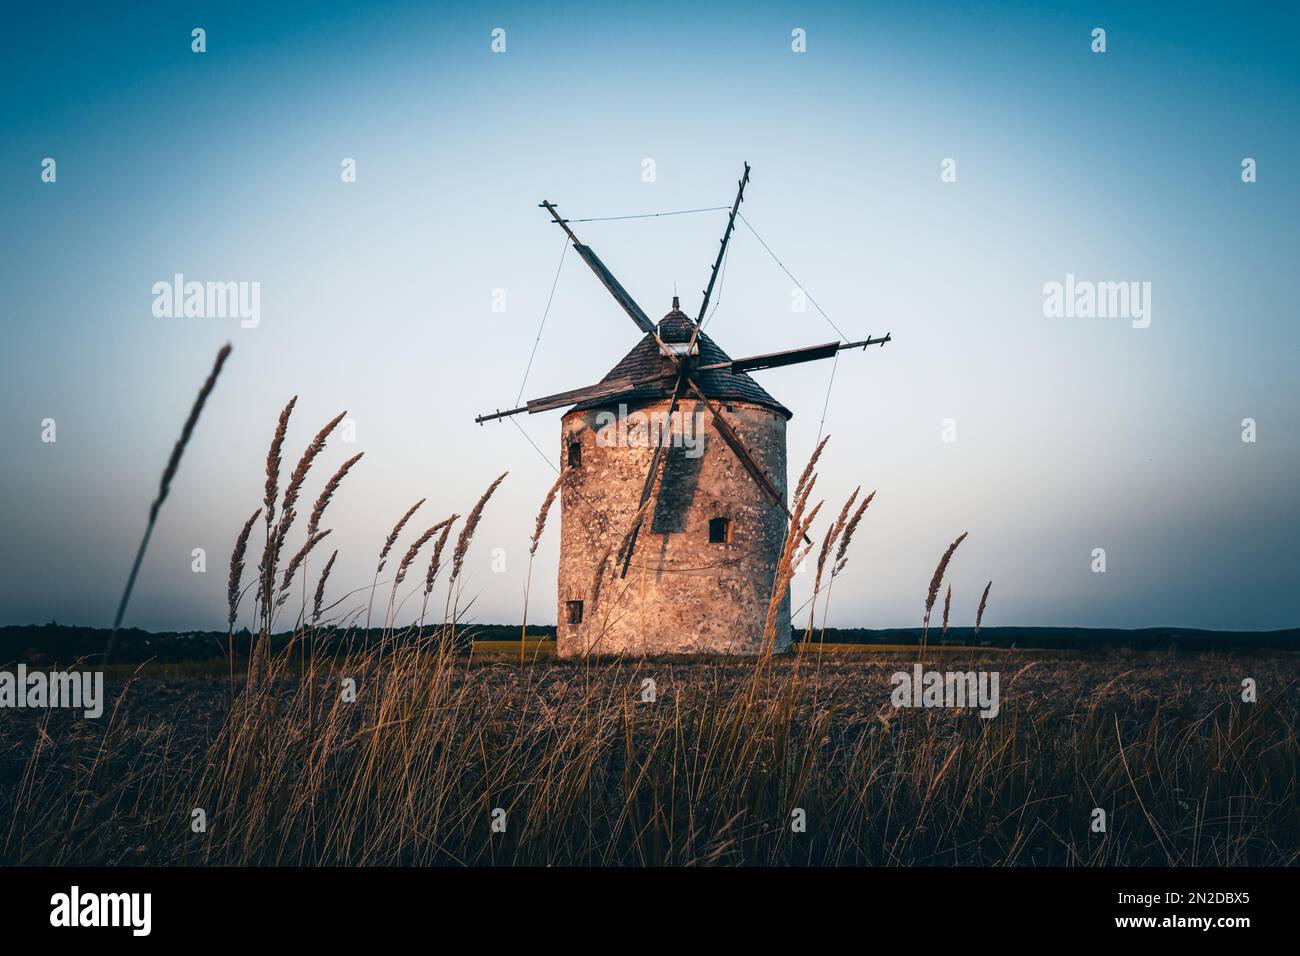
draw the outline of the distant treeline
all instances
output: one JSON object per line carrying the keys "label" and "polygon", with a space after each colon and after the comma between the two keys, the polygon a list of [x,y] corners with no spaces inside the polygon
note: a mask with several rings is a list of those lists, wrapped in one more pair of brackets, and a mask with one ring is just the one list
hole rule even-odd
{"label": "distant treeline", "polygon": [[[11,662],[42,665],[56,663],[63,665],[81,659],[94,663],[102,661],[111,629],[61,625],[53,622],[41,625],[14,625],[0,627],[0,668]],[[227,631],[152,632],[134,628],[119,630],[113,644],[111,663],[206,661],[227,656],[228,639]],[[308,641],[308,649],[324,653],[363,648],[368,644],[377,644],[384,632],[381,628],[359,629],[343,632],[324,628]],[[520,640],[520,625],[469,624],[458,629],[457,641],[485,641]],[[233,634],[235,656],[247,657],[253,637],[246,628]],[[531,639],[555,639],[555,626],[527,625],[527,636]],[[286,632],[271,635],[272,650],[281,650],[293,636]],[[411,640],[416,636],[411,628],[400,639]],[[440,628],[426,627],[426,635],[434,636]]]}
{"label": "distant treeline", "polygon": [[[1187,651],[1274,650],[1281,649],[1300,650],[1300,628],[1266,631],[1218,631],[1181,628],[1108,629],[1056,627],[983,627],[979,635],[979,644],[987,646],[1057,649],[1124,648],[1144,650],[1171,649]],[[109,637],[109,629],[61,625],[53,622],[41,625],[13,625],[0,627],[0,668],[20,661],[29,665],[67,664],[79,659],[95,664],[101,660]],[[113,663],[206,661],[227,654],[227,632],[219,631],[151,632],[133,628],[118,631],[112,654]],[[827,644],[918,644],[921,637],[921,628],[825,628],[824,639]],[[310,651],[330,653],[377,643],[384,632],[379,628],[341,632],[324,629],[307,644]],[[521,634],[519,625],[471,624],[459,629],[458,639],[466,641],[517,641]],[[962,644],[971,640],[972,628],[951,628],[942,643],[932,628],[928,643]],[[557,631],[554,626],[528,625],[528,638],[553,640]],[[234,634],[235,655],[247,656],[252,637],[246,629]],[[273,649],[280,649],[292,638],[288,632],[271,636]],[[805,638],[802,629],[792,628],[795,641]],[[431,627],[425,630],[431,637],[440,629]],[[413,630],[401,636],[412,640]]]}
{"label": "distant treeline", "polygon": [[[1147,650],[1168,648],[1197,651],[1216,650],[1277,649],[1300,650],[1300,627],[1269,631],[1221,631],[1186,628],[1151,628],[1129,629],[1055,627],[985,627],[980,629],[978,643],[985,646],[1059,649],[1078,649],[1117,647]],[[828,628],[823,636],[826,643],[853,644],[918,644],[921,639],[921,628]],[[928,644],[964,644],[972,641],[973,627],[951,627],[945,639],[939,640],[938,629],[931,627],[928,637]],[[795,640],[803,641],[804,633],[795,628]],[[814,633],[811,640],[815,643],[822,635]]]}

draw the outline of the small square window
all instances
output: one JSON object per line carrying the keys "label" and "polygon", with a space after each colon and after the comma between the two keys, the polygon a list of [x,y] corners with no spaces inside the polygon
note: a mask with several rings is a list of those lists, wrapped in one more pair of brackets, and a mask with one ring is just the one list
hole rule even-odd
{"label": "small square window", "polygon": [[723,544],[730,543],[731,537],[731,522],[729,518],[723,517],[710,519],[709,524],[709,543],[714,544]]}
{"label": "small square window", "polygon": [[566,620],[568,624],[573,625],[582,623],[583,617],[583,600],[570,600],[566,602]]}
{"label": "small square window", "polygon": [[582,446],[580,441],[576,440],[571,440],[567,446],[567,467],[580,467],[582,463]]}

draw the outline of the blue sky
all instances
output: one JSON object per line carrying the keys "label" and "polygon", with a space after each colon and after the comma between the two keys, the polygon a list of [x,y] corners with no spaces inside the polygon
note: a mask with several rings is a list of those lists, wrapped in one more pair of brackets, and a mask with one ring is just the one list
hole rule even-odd
{"label": "blue sky", "polygon": [[[467,571],[479,620],[517,621],[533,516],[554,472],[513,425],[475,426],[474,414],[515,403],[563,246],[537,201],[551,199],[576,218],[725,205],[745,159],[754,167],[744,215],[846,335],[894,333],[889,347],[840,357],[823,426],[832,437],[819,484],[832,512],[857,484],[878,490],[829,613],[839,626],[914,625],[935,560],[960,531],[971,532],[952,564],[955,621],[968,624],[984,582],[993,579],[989,624],[1278,628],[1297,624],[1297,433],[1295,276],[1300,83],[1295,14],[1286,6],[952,4],[512,5],[174,3],[27,7],[7,13],[0,45],[0,272],[3,327],[0,622],[109,622],[162,465],[217,347],[230,340],[235,351],[192,443],[152,543],[128,622],[149,628],[221,626],[226,561],[236,530],[261,499],[262,462],[280,406],[298,394],[288,462],[321,424],[346,407],[357,428],[356,445],[332,444],[321,469],[366,451],[329,511],[339,588],[368,583],[383,535],[412,500],[428,496],[427,519],[466,509],[495,475],[511,472],[483,522]],[[674,285],[694,312],[724,224],[720,213],[584,224],[581,233],[653,317],[667,311]],[[636,331],[574,255],[566,256],[524,397],[594,382],[638,340]],[[744,225],[736,234],[711,333],[734,356],[823,342],[836,336],[817,311],[791,312],[791,283]],[[151,286],[173,277],[261,283],[261,323],[153,316]],[[1042,286],[1065,278],[1152,283],[1152,323],[1044,317]],[[791,409],[790,458],[799,468],[816,441],[832,365],[817,363],[757,375]],[[535,443],[555,458],[559,412],[519,422]],[[553,528],[533,577],[550,585],[557,555]],[[531,620],[554,621],[549,596],[532,601]],[[207,29],[207,53],[191,53],[191,28]],[[1107,52],[1090,52],[1092,28],[1107,29]],[[1241,182],[1242,158],[1257,160],[1258,182]],[[356,159],[357,182],[340,182],[342,159]],[[41,182],[43,158],[57,159],[57,182]],[[41,442],[42,419],[56,419],[57,443]],[[207,573],[191,572],[194,547],[208,552]],[[1256,419],[1258,441],[1241,442],[1242,419]],[[491,30],[506,30],[506,53],[491,53]],[[807,53],[791,52],[792,29],[806,30]],[[1089,569],[1096,547],[1107,549],[1107,573]],[[940,181],[943,159],[956,159],[957,182]],[[957,441],[940,441],[944,419],[955,421]]]}

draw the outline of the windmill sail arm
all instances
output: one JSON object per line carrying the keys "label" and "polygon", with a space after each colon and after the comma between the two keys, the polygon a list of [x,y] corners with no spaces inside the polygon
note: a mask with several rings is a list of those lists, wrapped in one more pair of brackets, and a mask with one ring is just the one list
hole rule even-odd
{"label": "windmill sail arm", "polygon": [[531,414],[592,400],[611,398],[634,389],[637,383],[631,379],[618,379],[529,400],[524,408]]}
{"label": "windmill sail arm", "polygon": [[888,333],[882,338],[870,338],[861,341],[846,343],[834,342],[771,353],[767,353],[698,367],[698,371],[721,370],[728,370],[735,373],[786,366],[833,357],[838,351],[856,348],[864,349],[871,345],[882,345],[892,340]]}
{"label": "windmill sail arm", "polygon": [[[724,259],[728,243],[734,228],[736,216],[743,198],[744,188],[748,181],[751,167],[745,162],[742,176],[738,183],[738,191],[730,212],[727,225],[720,243],[720,248],[711,272],[707,287],[704,291],[703,298],[696,322],[697,330],[705,322],[707,309],[721,265]],[[695,340],[692,336],[692,345]]]}
{"label": "windmill sail arm", "polygon": [[554,203],[543,200],[539,207],[545,208],[568,237],[575,249],[619,304],[627,313],[642,332],[654,332],[656,328],[640,307],[609,270],[590,247],[581,243],[568,224],[568,220],[561,217]]}
{"label": "windmill sail arm", "polygon": [[699,367],[700,371],[725,369],[734,372],[739,372],[785,366],[832,357],[840,348],[840,342],[831,342],[814,346],[757,355]]}
{"label": "windmill sail arm", "polygon": [[574,242],[575,249],[623,309],[632,319],[642,332],[653,332],[656,327],[640,307],[589,246]]}
{"label": "windmill sail arm", "polygon": [[633,392],[657,386],[667,389],[673,379],[669,375],[639,379],[621,378],[528,400],[523,406],[479,416],[474,420],[478,423],[524,413],[533,414],[593,400],[612,400]]}
{"label": "windmill sail arm", "polygon": [[[688,376],[687,379],[691,392],[704,404],[711,414],[718,432],[743,466],[771,499],[776,504],[780,506],[789,519],[793,519],[782,493],[754,459],[733,427],[723,416],[715,404],[706,397],[695,381]],[[811,541],[805,534],[805,541]]]}
{"label": "windmill sail arm", "polygon": [[[653,454],[637,510],[646,504],[653,490],[664,456],[666,443],[662,441],[657,444]],[[672,417],[678,407],[687,377],[682,373],[678,375],[672,398],[665,421],[665,431],[669,431],[671,427]],[[636,545],[641,525],[639,522],[632,530],[624,553],[620,577],[626,577]]]}

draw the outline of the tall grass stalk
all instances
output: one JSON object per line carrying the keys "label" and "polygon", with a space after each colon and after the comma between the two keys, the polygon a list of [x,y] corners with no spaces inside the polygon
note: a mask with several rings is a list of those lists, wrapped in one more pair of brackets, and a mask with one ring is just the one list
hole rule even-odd
{"label": "tall grass stalk", "polygon": [[205,405],[215,386],[222,369],[232,350],[231,345],[227,344],[219,349],[210,373],[202,385],[183,425],[181,435],[175,444],[161,477],[158,491],[150,506],[145,530],[134,558],[114,619],[103,657],[104,664],[109,662],[116,636],[124,616],[161,507],[168,496],[182,457]]}
{"label": "tall grass stalk", "polygon": [[920,646],[922,649],[926,646],[931,613],[949,563],[958,547],[967,536],[967,532],[963,532],[947,549],[941,558],[930,581],[924,604],[924,614],[922,628],[922,637]]}
{"label": "tall grass stalk", "polygon": [[402,530],[413,515],[423,504],[428,499],[422,498],[416,502],[405,512],[392,529],[381,548],[371,590],[370,598],[367,608],[365,634],[369,635],[374,597],[380,575],[385,567],[388,556],[395,544]]}
{"label": "tall grass stalk", "polygon": [[977,646],[978,644],[978,637],[982,624],[982,620],[986,609],[992,582],[991,580],[987,583],[983,592],[978,606],[975,624],[972,637],[972,643]]}
{"label": "tall grass stalk", "polygon": [[453,552],[452,569],[449,577],[447,605],[450,610],[449,617],[451,629],[451,640],[455,642],[458,613],[457,603],[453,601],[453,595],[462,570],[466,555],[487,503],[509,473],[504,471],[487,488],[467,516]]}
{"label": "tall grass stalk", "polygon": [[533,563],[547,520],[551,508],[566,476],[566,471],[562,470],[550,488],[541,505],[535,521],[534,530],[530,541],[528,566],[526,575],[520,643],[520,668],[524,666],[527,620]]}

